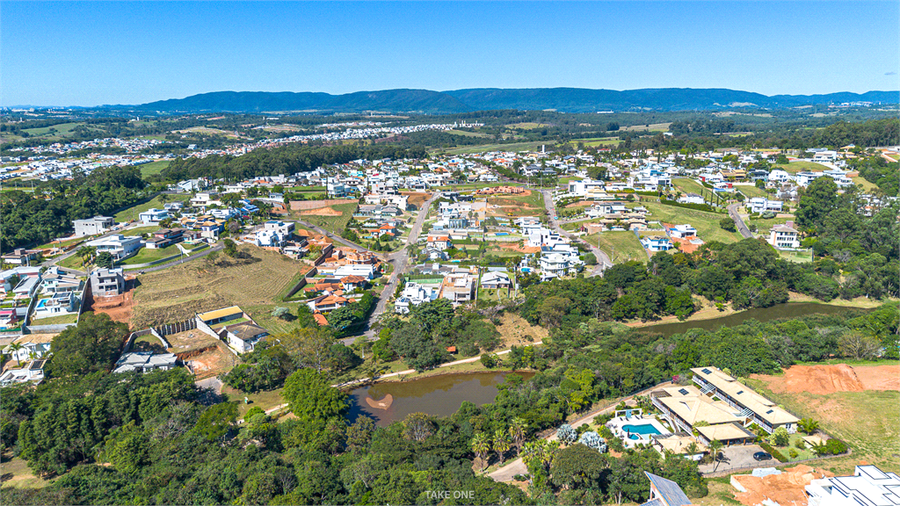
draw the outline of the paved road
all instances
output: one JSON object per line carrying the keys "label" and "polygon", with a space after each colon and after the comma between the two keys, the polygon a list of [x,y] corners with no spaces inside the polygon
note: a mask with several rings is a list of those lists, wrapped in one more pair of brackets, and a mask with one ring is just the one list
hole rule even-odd
{"label": "paved road", "polygon": [[327,237],[333,240],[333,241],[341,243],[341,245],[352,248],[358,252],[371,251],[362,246],[352,242],[342,237],[303,220],[284,220],[287,221],[294,221],[304,227],[314,231],[319,234]]}
{"label": "paved road", "polygon": [[741,204],[739,203],[735,203],[727,206],[727,208],[729,215],[735,223],[737,230],[741,233],[744,238],[752,238],[753,235],[742,219],[738,212],[738,210]]}
{"label": "paved road", "polygon": [[[379,316],[385,312],[388,302],[396,290],[400,278],[405,272],[409,258],[408,246],[416,244],[429,209],[435,199],[441,196],[441,192],[436,192],[421,206],[406,242],[401,249],[386,256],[385,261],[392,265],[393,270],[382,290],[375,307],[366,324],[364,334],[369,341],[374,341],[376,337],[372,326]],[[340,340],[346,345],[351,345],[357,336],[353,336]]]}
{"label": "paved road", "polygon": [[[588,246],[597,259],[598,263],[592,270],[591,275],[595,276],[602,275],[603,271],[613,265],[608,255],[599,248],[575,236],[562,228],[558,220],[554,218],[557,214],[553,200],[551,190],[542,190],[545,207],[549,214],[549,220],[550,224],[557,232],[571,240],[579,242]],[[538,191],[533,189],[531,191]]]}

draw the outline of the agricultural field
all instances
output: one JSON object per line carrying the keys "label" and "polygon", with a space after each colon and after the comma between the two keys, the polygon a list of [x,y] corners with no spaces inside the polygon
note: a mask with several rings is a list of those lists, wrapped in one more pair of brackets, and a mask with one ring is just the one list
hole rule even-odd
{"label": "agricultural field", "polygon": [[667,122],[665,123],[658,123],[646,125],[636,125],[624,127],[621,128],[622,131],[631,132],[663,132],[668,131],[671,122]]}
{"label": "agricultural field", "polygon": [[598,234],[592,234],[583,238],[590,243],[596,245],[602,250],[611,256],[611,260],[615,263],[620,263],[632,260],[646,262],[648,258],[646,251],[640,243],[638,239],[632,231],[606,231]]}
{"label": "agricultural field", "polygon": [[318,209],[296,211],[298,212],[298,218],[336,234],[340,234],[346,227],[358,206],[358,203],[346,203],[344,204],[337,204]]}
{"label": "agricultural field", "polygon": [[799,161],[795,161],[785,165],[773,165],[772,169],[778,168],[784,170],[789,173],[793,174],[804,171],[810,171],[819,172],[829,170],[826,166],[813,162]]}
{"label": "agricultural field", "polygon": [[159,160],[144,164],[139,166],[141,171],[141,176],[145,178],[149,176],[158,174],[166,167],[171,163],[169,160]]}
{"label": "agricultural field", "polygon": [[578,139],[573,140],[568,143],[577,148],[578,144],[582,144],[587,147],[609,146],[613,146],[617,145],[620,141],[619,137],[606,137],[602,138],[598,138]]}
{"label": "agricultural field", "polygon": [[[121,211],[114,216],[116,223],[127,222],[138,219],[140,213],[152,208],[162,209],[164,204],[160,199],[160,195],[158,195],[146,203],[136,205]],[[167,202],[173,202],[178,201],[183,202],[190,199],[190,195],[184,194],[167,194]]]}
{"label": "agricultural field", "polygon": [[798,416],[812,418],[818,421],[824,430],[849,444],[853,450],[852,455],[820,462],[822,467],[838,474],[852,474],[853,466],[864,460],[886,471],[900,472],[900,421],[900,363],[884,361],[882,365],[855,364],[797,365],[776,376],[752,376],[748,381],[749,385]]}
{"label": "agricultural field", "polygon": [[140,276],[134,294],[135,308],[132,322],[133,328],[143,328],[149,325],[182,321],[197,313],[234,305],[238,305],[262,324],[277,304],[276,298],[298,274],[308,270],[309,266],[273,252],[247,245],[241,245],[239,251],[248,255],[247,259],[231,259],[219,253],[213,261],[208,257]]}
{"label": "agricultural field", "polygon": [[682,224],[689,224],[695,227],[700,238],[706,242],[717,241],[728,243],[739,241],[742,237],[739,233],[726,231],[719,226],[719,221],[729,215],[725,213],[716,213],[665,205],[655,202],[641,202],[640,205],[646,207],[650,213],[647,221],[659,221],[675,225]]}

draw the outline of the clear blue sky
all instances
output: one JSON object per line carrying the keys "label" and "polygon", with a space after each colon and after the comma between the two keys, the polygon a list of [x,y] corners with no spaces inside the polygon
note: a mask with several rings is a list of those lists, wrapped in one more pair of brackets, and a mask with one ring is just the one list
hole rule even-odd
{"label": "clear blue sky", "polygon": [[900,2],[799,2],[634,2],[225,2],[1,2],[0,11],[0,105],[67,105],[134,104],[213,91],[320,91],[333,93],[400,88],[450,89],[492,87],[572,87],[622,89],[676,87],[740,89],[768,94],[811,94],[844,91],[895,90],[900,88]]}

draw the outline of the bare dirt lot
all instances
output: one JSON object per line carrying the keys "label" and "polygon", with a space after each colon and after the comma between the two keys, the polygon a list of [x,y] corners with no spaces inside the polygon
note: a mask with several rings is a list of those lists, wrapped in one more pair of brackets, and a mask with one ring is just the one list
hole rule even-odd
{"label": "bare dirt lot", "polygon": [[517,242],[515,243],[499,243],[494,247],[501,249],[519,252],[526,254],[532,253],[536,253],[540,252],[540,247],[526,247],[521,245],[521,244]]}
{"label": "bare dirt lot", "polygon": [[318,209],[303,210],[298,213],[301,215],[324,216],[342,216],[342,213],[329,206],[329,207],[318,208]]}
{"label": "bare dirt lot", "polygon": [[867,390],[900,390],[900,365],[868,366],[852,366],[844,364],[833,365],[793,366],[786,370],[783,377],[757,375],[757,378],[767,382],[770,389],[778,393],[799,393],[804,392],[822,395],[838,392],[859,392]]}
{"label": "bare dirt lot", "polygon": [[587,207],[592,205],[596,202],[592,201],[580,201],[578,202],[572,203],[565,206],[565,208]]}
{"label": "bare dirt lot", "polygon": [[129,277],[126,281],[126,291],[121,295],[110,297],[100,297],[92,298],[90,306],[86,310],[109,315],[113,321],[131,324],[134,307],[133,297],[135,285],[135,277]]}
{"label": "bare dirt lot", "polygon": [[544,328],[532,325],[517,314],[506,312],[500,317],[500,324],[495,327],[501,335],[503,342],[500,348],[507,348],[513,345],[520,346],[526,346],[538,342],[542,342],[548,335],[548,331]]}
{"label": "bare dirt lot", "polygon": [[239,361],[235,355],[230,351],[224,343],[197,329],[192,330],[166,336],[167,340],[171,346],[168,351],[175,354],[192,368],[197,379],[202,379],[216,376],[233,368]]}
{"label": "bare dirt lot", "polygon": [[307,210],[318,209],[335,205],[359,202],[354,199],[334,199],[330,200],[322,200],[300,201],[290,201],[291,210],[295,211],[300,210],[300,211]]}
{"label": "bare dirt lot", "polygon": [[418,209],[421,209],[423,204],[430,198],[431,194],[426,192],[400,192],[401,196],[402,195],[408,196],[408,203],[414,206]]}
{"label": "bare dirt lot", "polygon": [[747,475],[734,476],[732,480],[738,482],[747,492],[735,492],[735,498],[746,506],[754,506],[762,503],[767,499],[782,505],[803,505],[807,503],[804,487],[810,484],[812,480],[835,476],[830,472],[816,469],[803,465],[791,468],[786,468],[781,474],[758,477]]}

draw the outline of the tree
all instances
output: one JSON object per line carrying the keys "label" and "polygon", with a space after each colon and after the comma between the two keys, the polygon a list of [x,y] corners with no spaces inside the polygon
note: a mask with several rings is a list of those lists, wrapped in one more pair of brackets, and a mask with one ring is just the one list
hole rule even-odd
{"label": "tree", "polygon": [[521,455],[523,445],[525,437],[525,433],[527,425],[523,419],[516,416],[511,422],[509,429],[509,434],[513,443],[517,449],[517,456]]}
{"label": "tree", "polygon": [[796,215],[798,225],[805,228],[813,228],[821,226],[826,216],[839,205],[839,201],[837,197],[837,186],[833,178],[829,177],[819,177],[810,183],[800,200],[799,206]]}
{"label": "tree", "polygon": [[819,430],[819,422],[813,419],[809,418],[803,418],[798,422],[798,426],[802,432],[809,435],[814,433]]}
{"label": "tree", "polygon": [[207,409],[200,417],[195,425],[194,430],[209,441],[214,441],[225,436],[229,429],[235,421],[238,413],[237,404],[232,402],[226,402],[214,405]]}
{"label": "tree", "polygon": [[873,336],[856,331],[850,331],[843,334],[839,341],[840,352],[843,356],[861,360],[873,359],[876,355],[881,346],[880,341]]}
{"label": "tree", "polygon": [[224,244],[224,248],[223,250],[226,255],[233,258],[237,257],[238,251],[235,243],[230,239],[225,238],[223,242]]}
{"label": "tree", "polygon": [[403,421],[404,431],[404,436],[412,440],[422,442],[434,433],[434,422],[430,416],[421,412],[416,412],[408,415]]}
{"label": "tree", "polygon": [[296,371],[287,378],[281,396],[287,401],[292,412],[300,419],[317,420],[326,420],[333,417],[341,417],[348,410],[347,395],[339,390],[330,386],[323,376],[318,372],[312,369],[307,368]]}
{"label": "tree", "polygon": [[487,465],[487,456],[491,448],[490,440],[486,434],[482,432],[476,432],[471,442],[471,448],[475,454],[476,458],[480,460],[482,471]]}
{"label": "tree", "polygon": [[735,223],[731,218],[722,218],[719,222],[719,227],[729,232],[736,232],[737,230]]}
{"label": "tree", "polygon": [[100,370],[109,370],[118,355],[119,350],[128,331],[128,325],[112,321],[107,314],[88,312],[82,315],[77,326],[67,328],[53,339],[51,343],[52,358],[49,365],[49,372],[54,376],[81,375]]}
{"label": "tree", "polygon": [[607,466],[606,459],[599,453],[581,444],[575,444],[557,452],[550,469],[553,484],[558,487],[575,488],[601,489],[602,477],[606,473]]}
{"label": "tree", "polygon": [[330,365],[332,360],[332,353],[331,348],[335,341],[331,330],[324,327],[315,326],[315,327],[296,328],[285,334],[274,335],[274,340],[280,343],[282,347],[292,358],[299,367],[308,367],[320,372]]}
{"label": "tree", "polygon": [[789,442],[790,435],[784,427],[779,427],[772,433],[771,440],[772,444],[779,446],[788,446]]}
{"label": "tree", "polygon": [[718,455],[720,450],[723,448],[724,444],[720,440],[714,439],[709,442],[708,447],[713,460],[715,463],[714,472],[718,465],[719,460]]}
{"label": "tree", "polygon": [[577,439],[578,435],[572,426],[568,424],[562,424],[557,430],[556,434],[558,439],[562,442],[568,445],[572,443]]}
{"label": "tree", "polygon": [[103,251],[95,256],[94,264],[98,267],[108,269],[114,267],[115,261],[112,255],[107,251]]}
{"label": "tree", "polygon": [[497,454],[499,462],[502,464],[504,460],[504,455],[510,448],[510,442],[507,433],[502,429],[497,429],[494,434],[493,443],[493,449]]}

